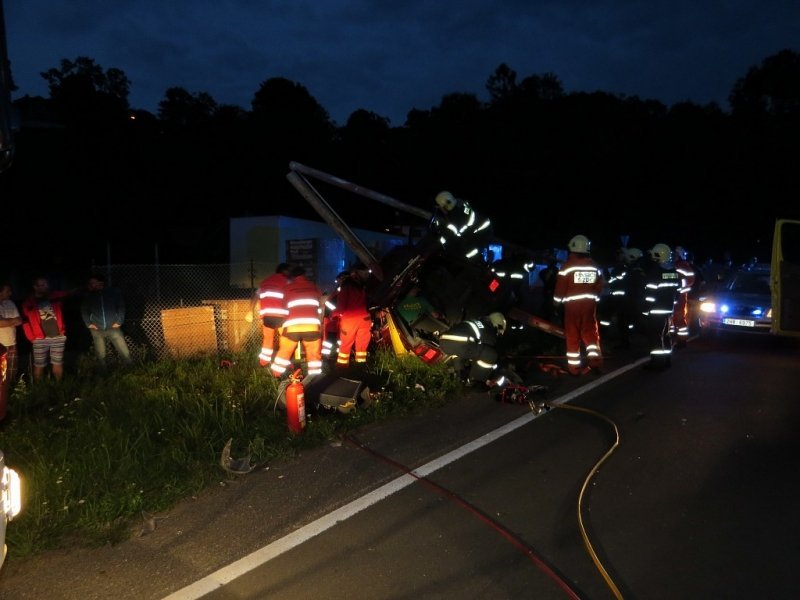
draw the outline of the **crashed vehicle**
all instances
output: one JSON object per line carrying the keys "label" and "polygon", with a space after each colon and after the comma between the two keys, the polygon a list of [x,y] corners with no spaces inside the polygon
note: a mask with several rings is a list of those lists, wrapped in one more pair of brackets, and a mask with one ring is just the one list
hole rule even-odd
{"label": "crashed vehicle", "polygon": [[[471,226],[478,232],[482,226],[469,208],[463,208],[469,218],[458,228],[446,222],[446,216],[437,211],[427,211],[299,163],[291,162],[287,178],[296,189],[340,236],[360,261],[369,267],[373,276],[367,291],[371,310],[378,323],[378,345],[392,349],[397,355],[412,353],[429,364],[450,360],[438,343],[439,336],[451,326],[465,320],[476,320],[496,312],[502,313],[509,322],[509,329],[526,326],[536,328],[554,336],[564,338],[561,328],[530,313],[520,306],[520,295],[515,291],[521,278],[528,274],[515,274],[516,280],[495,266],[503,261],[488,263],[459,238]],[[428,225],[420,240],[393,249],[378,259],[353,232],[322,195],[311,179],[326,183],[415,216]],[[412,323],[406,322],[398,312],[397,303],[415,284],[424,287],[429,300],[446,316],[446,321],[426,313]],[[547,251],[541,253],[516,247],[515,256],[524,257],[530,267],[536,262],[544,264]],[[488,240],[507,248],[514,246],[481,233],[481,250],[485,251]],[[455,205],[455,199],[445,197],[449,209]],[[437,197],[437,205],[443,196],[444,192]],[[460,203],[456,211],[463,211]]]}

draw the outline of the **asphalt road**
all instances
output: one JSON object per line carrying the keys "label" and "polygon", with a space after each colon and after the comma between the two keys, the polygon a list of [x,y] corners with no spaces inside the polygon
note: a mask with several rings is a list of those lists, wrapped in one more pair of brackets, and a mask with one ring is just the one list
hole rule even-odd
{"label": "asphalt road", "polygon": [[800,352],[796,344],[777,344],[771,339],[730,342],[698,340],[676,353],[671,370],[648,372],[638,363],[644,349],[607,358],[607,375],[577,378],[540,376],[553,408],[535,418],[526,405],[500,404],[484,393],[471,394],[428,416],[369,426],[356,436],[221,485],[142,525],[140,535],[114,547],[54,552],[19,564],[9,561],[0,574],[0,599],[128,599],[194,598],[208,590],[207,598],[594,598],[785,598],[793,595],[800,522],[794,507],[800,488],[798,473],[800,408],[797,389]]}

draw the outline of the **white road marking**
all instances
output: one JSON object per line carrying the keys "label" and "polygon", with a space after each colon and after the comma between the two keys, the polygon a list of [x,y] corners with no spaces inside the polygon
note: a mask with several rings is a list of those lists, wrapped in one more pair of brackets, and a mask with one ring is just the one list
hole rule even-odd
{"label": "white road marking", "polygon": [[[189,585],[167,596],[162,600],[196,600],[220,588],[241,576],[261,566],[272,559],[294,548],[417,481],[418,477],[425,477],[519,428],[527,424],[539,416],[531,412],[448,453],[415,469],[409,474],[405,474],[350,503],[320,518]],[[606,374],[548,403],[555,406],[567,403],[605,383],[648,361],[649,356]]]}

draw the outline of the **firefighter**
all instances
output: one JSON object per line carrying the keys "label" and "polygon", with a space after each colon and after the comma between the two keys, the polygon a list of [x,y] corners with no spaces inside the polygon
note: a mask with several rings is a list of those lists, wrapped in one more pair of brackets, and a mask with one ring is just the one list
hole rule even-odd
{"label": "firefighter", "polygon": [[502,381],[495,377],[498,355],[496,348],[497,340],[506,332],[506,320],[503,314],[498,312],[493,312],[487,316],[476,320],[467,320],[457,323],[439,336],[439,345],[442,351],[448,355],[452,365],[458,375],[462,378],[466,378],[468,382],[480,382],[491,386],[496,385],[502,385]]}
{"label": "firefighter", "polygon": [[368,309],[367,290],[367,285],[370,275],[369,269],[362,263],[358,262],[351,267],[349,275],[342,280],[336,301],[336,308],[331,312],[331,317],[339,319],[339,346],[337,354],[336,368],[341,369],[347,368],[350,364],[351,352],[355,353],[355,363],[361,365],[367,363],[368,349],[372,336],[372,316]]}
{"label": "firefighter", "polygon": [[276,266],[275,272],[261,281],[258,290],[259,308],[258,313],[262,323],[262,346],[258,357],[261,367],[269,367],[272,361],[276,340],[276,336],[287,314],[284,301],[284,290],[290,281],[289,274],[292,267],[289,263],[281,263]]}
{"label": "firefighter", "polygon": [[335,289],[331,292],[325,292],[321,298],[320,302],[323,312],[323,327],[322,354],[324,361],[335,357],[338,352],[339,324],[339,317],[333,317],[332,315],[336,308],[336,299],[341,288],[341,284],[344,280],[349,275],[349,271],[342,271],[335,277]]}
{"label": "firefighter", "polygon": [[675,246],[675,266],[681,278],[681,284],[678,291],[672,317],[673,321],[672,326],[677,338],[676,343],[676,347],[681,347],[685,346],[690,333],[688,317],[688,297],[696,282],[696,274],[693,266],[689,259],[688,251],[681,246]]}
{"label": "firefighter", "polygon": [[272,361],[271,370],[276,379],[282,377],[292,364],[291,358],[300,343],[304,351],[308,376],[322,374],[321,344],[322,340],[322,325],[320,301],[321,293],[317,285],[306,277],[304,267],[296,266],[289,271],[291,280],[284,289],[284,299],[287,316],[283,323],[279,347]]}
{"label": "firefighter", "polygon": [[672,260],[672,252],[669,246],[663,243],[657,243],[649,250],[650,260],[645,269],[645,309],[647,334],[651,344],[649,369],[662,369],[671,366],[672,342],[672,317],[675,306],[677,293],[681,285],[681,276],[678,272]]}
{"label": "firefighter", "polygon": [[514,305],[531,312],[533,308],[529,278],[531,270],[536,264],[521,253],[512,253],[490,264],[491,269],[500,284],[497,296],[504,299],[503,304],[508,305]]}
{"label": "firefighter", "polygon": [[626,349],[630,347],[630,334],[640,323],[642,315],[644,298],[644,269],[642,265],[643,252],[637,248],[623,248],[622,253],[622,263],[608,279],[609,297],[614,299],[614,313],[618,336],[618,340],[615,349]]}
{"label": "firefighter", "polygon": [[627,248],[623,246],[617,249],[615,260],[613,264],[604,268],[603,272],[606,283],[605,293],[601,297],[597,309],[598,322],[600,327],[601,334],[601,338],[605,339],[605,331],[616,325],[616,318],[619,311],[620,300],[623,292],[621,290],[621,275],[626,271],[625,258]]}
{"label": "firefighter", "polygon": [[492,228],[490,218],[479,218],[469,203],[464,200],[455,198],[452,193],[443,190],[435,198],[437,209],[433,217],[432,223],[439,235],[439,241],[445,250],[453,250],[469,260],[483,260],[483,250],[492,239]]}
{"label": "firefighter", "polygon": [[[569,254],[558,273],[554,293],[554,303],[562,305],[566,347],[567,369],[571,375],[581,375],[589,373],[591,369],[601,370],[603,363],[596,310],[598,302],[605,286],[605,280],[602,270],[590,256],[591,241],[584,235],[576,235],[568,243]],[[585,352],[585,362],[582,357],[582,345]]]}
{"label": "firefighter", "polygon": [[546,267],[539,271],[538,276],[541,282],[541,300],[539,313],[542,318],[553,323],[560,323],[561,319],[555,309],[553,297],[556,282],[560,268],[557,258],[553,255],[549,255],[546,259]]}

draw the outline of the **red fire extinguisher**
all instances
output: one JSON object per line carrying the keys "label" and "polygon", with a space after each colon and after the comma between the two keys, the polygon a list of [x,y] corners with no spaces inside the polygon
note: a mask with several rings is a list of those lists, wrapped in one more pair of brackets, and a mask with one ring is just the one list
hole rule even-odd
{"label": "red fire extinguisher", "polygon": [[306,420],[304,396],[304,387],[301,381],[303,377],[302,370],[298,369],[289,377],[290,385],[286,388],[285,393],[287,424],[291,433],[296,434],[301,433],[306,424]]}

